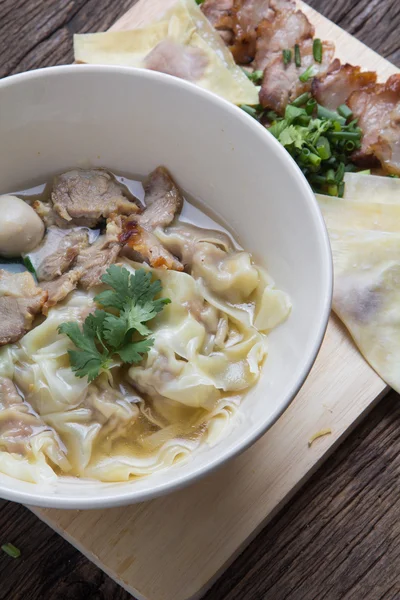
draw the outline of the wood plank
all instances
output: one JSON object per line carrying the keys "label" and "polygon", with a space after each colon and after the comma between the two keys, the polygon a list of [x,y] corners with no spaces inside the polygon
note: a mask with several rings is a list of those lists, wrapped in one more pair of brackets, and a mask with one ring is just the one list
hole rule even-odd
{"label": "wood plank", "polygon": [[[62,511],[32,508],[33,512],[74,545],[133,595],[150,600],[185,600],[198,597],[302,484],[349,431],[388,389],[361,357],[357,350],[344,334],[341,324],[333,317],[314,368],[298,396],[282,417],[267,434],[245,453],[201,482],[179,492],[143,504],[101,511]],[[309,448],[308,441],[319,429],[332,428],[332,434],[318,440]]]}
{"label": "wood plank", "polygon": [[[145,504],[104,511],[59,511],[34,509],[35,513],[72,543],[129,591],[138,597],[150,600],[185,600],[198,597],[310,475],[327,455],[387,390],[385,384],[363,360],[335,319],[331,319],[326,338],[312,373],[295,401],[278,422],[253,448],[205,480],[185,490]],[[319,36],[336,41],[340,47],[339,56],[364,67],[376,69],[383,78],[396,71],[394,67],[359,42],[306,7]],[[156,3],[142,0],[117,23],[116,28],[129,28],[150,18]],[[332,435],[317,440],[310,449],[307,442],[316,431],[328,427],[332,428]],[[163,11],[168,6],[163,0]]]}

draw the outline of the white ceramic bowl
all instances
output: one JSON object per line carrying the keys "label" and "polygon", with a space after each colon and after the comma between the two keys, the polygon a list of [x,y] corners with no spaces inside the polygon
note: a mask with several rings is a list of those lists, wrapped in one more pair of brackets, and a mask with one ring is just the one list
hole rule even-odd
{"label": "white ceramic bowl", "polygon": [[153,72],[124,68],[76,65],[39,70],[0,80],[0,194],[40,183],[53,174],[74,166],[104,166],[116,171],[144,176],[161,163],[167,166],[181,187],[222,217],[236,232],[243,246],[265,264],[279,287],[290,294],[294,306],[289,320],[270,335],[269,354],[260,381],[244,399],[242,406],[245,417],[239,426],[212,448],[204,446],[186,463],[149,477],[126,483],[111,484],[87,481],[59,481],[54,484],[30,484],[0,474],[0,497],[28,504],[62,508],[98,508],[139,502],[172,491],[197,479],[248,447],[272,425],[293,399],[309,372],[322,341],[330,311],[332,284],[331,254],[326,230],[313,193],[293,160],[275,139],[243,111],[214,95],[181,80]]}

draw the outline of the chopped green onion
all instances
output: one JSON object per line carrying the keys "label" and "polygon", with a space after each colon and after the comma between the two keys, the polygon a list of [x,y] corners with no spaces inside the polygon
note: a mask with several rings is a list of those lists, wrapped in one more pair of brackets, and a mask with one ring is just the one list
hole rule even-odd
{"label": "chopped green onion", "polygon": [[24,257],[23,258],[23,263],[27,270],[31,273],[36,276],[36,271],[28,255]]}
{"label": "chopped green onion", "polygon": [[308,102],[310,98],[310,95],[307,91],[299,96],[294,100],[291,103],[291,105],[296,107],[300,107],[307,103]]}
{"label": "chopped green onion", "polygon": [[263,76],[263,72],[262,70],[258,70],[251,72],[247,71],[243,69],[244,72],[250,81],[251,81],[256,85],[260,84],[262,82]]}
{"label": "chopped green onion", "polygon": [[336,185],[328,185],[327,190],[328,195],[334,196],[338,196],[338,186]]}
{"label": "chopped green onion", "polygon": [[315,99],[311,98],[307,101],[305,108],[306,111],[308,115],[312,115],[313,112],[317,104]]}
{"label": "chopped green onion", "polygon": [[319,166],[321,162],[321,158],[319,155],[312,153],[309,156],[309,161],[311,165],[315,166]]}
{"label": "chopped green onion", "polygon": [[336,174],[336,182],[339,183],[343,180],[344,175],[345,171],[345,166],[344,162],[341,162],[338,167]]}
{"label": "chopped green onion", "polygon": [[396,178],[400,178],[400,176],[397,174],[389,174],[388,177],[394,178],[398,179]]}
{"label": "chopped green onion", "polygon": [[331,151],[329,142],[327,138],[323,136],[320,136],[316,143],[316,149],[318,153],[322,160],[326,160],[330,158],[331,156]]}
{"label": "chopped green onion", "polygon": [[314,76],[315,72],[314,65],[311,65],[299,76],[299,80],[303,83],[307,82],[308,80]]}
{"label": "chopped green onion", "polygon": [[300,157],[304,157],[308,158],[311,153],[312,152],[308,149],[310,148],[304,147],[302,150]]}
{"label": "chopped green onion", "polygon": [[351,110],[346,104],[341,104],[337,109],[338,114],[347,120],[351,118],[353,116],[353,112]]}
{"label": "chopped green onion", "polygon": [[251,116],[256,119],[258,119],[258,115],[259,116],[257,111],[256,108],[253,107],[245,104],[243,104],[239,106],[241,109]]}
{"label": "chopped green onion", "polygon": [[284,49],[282,52],[283,61],[284,65],[288,65],[291,61],[292,55],[292,51],[289,49]]}
{"label": "chopped green onion", "polygon": [[326,180],[329,184],[333,184],[336,182],[335,171],[332,169],[328,169],[328,170],[326,173]]}
{"label": "chopped green onion", "polygon": [[310,179],[313,183],[317,183],[321,185],[325,185],[326,183],[326,177],[324,176],[319,175],[315,174],[310,175]]}
{"label": "chopped green onion", "polygon": [[3,545],[2,544],[1,548],[6,554],[13,558],[19,558],[21,554],[21,551],[11,543],[8,543]]}
{"label": "chopped green onion", "polygon": [[356,146],[355,142],[352,140],[347,140],[345,144],[345,147],[346,151],[350,153],[350,152],[354,151],[354,150]]}
{"label": "chopped green onion", "polygon": [[205,0],[195,0],[197,4],[197,5],[201,5]]}
{"label": "chopped green onion", "polygon": [[361,136],[361,134],[357,132],[345,131],[334,131],[332,132],[328,132],[327,135],[329,135],[332,139],[343,140],[359,140]]}
{"label": "chopped green onion", "polygon": [[341,198],[343,197],[344,193],[344,189],[345,185],[343,181],[339,183],[338,188],[338,197]]}
{"label": "chopped green onion", "polygon": [[294,53],[295,63],[296,67],[301,67],[301,59],[300,48],[298,44],[295,44],[294,49]]}
{"label": "chopped green onion", "polygon": [[322,44],[321,39],[317,38],[313,40],[313,56],[315,61],[319,63],[323,62],[322,61]]}
{"label": "chopped green onion", "polygon": [[329,119],[333,121],[335,121],[342,125],[345,125],[346,120],[337,113],[326,108],[318,104],[317,106],[318,110],[317,114],[318,118],[325,119]]}

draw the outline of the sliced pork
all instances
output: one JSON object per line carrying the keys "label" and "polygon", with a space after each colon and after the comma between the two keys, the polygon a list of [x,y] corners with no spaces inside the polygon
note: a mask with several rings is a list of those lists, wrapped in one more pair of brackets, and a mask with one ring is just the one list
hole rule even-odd
{"label": "sliced pork", "polygon": [[180,271],[183,271],[184,268],[181,262],[164,247],[154,234],[138,225],[132,229],[127,243],[122,254],[133,260],[144,261],[154,268],[161,268]]}
{"label": "sliced pork", "polygon": [[274,15],[274,11],[270,8],[270,0],[235,0],[233,8],[233,24],[234,40],[230,48],[236,62],[244,65],[252,62],[256,53],[257,29],[262,21],[272,19]]}
{"label": "sliced pork", "polygon": [[43,289],[47,292],[48,297],[42,309],[43,314],[47,315],[49,309],[65,299],[71,291],[72,292],[77,287],[82,273],[78,270],[72,269],[52,281],[41,284]]}
{"label": "sliced pork", "polygon": [[34,318],[36,314],[40,313],[47,298],[47,292],[36,286],[35,282],[31,274],[26,272],[22,273],[11,273],[4,270],[0,270],[0,346],[17,341],[22,338],[25,333],[31,329]]}
{"label": "sliced pork", "polygon": [[287,104],[304,92],[311,90],[313,77],[304,82],[300,81],[299,77],[306,71],[308,67],[313,66],[313,75],[320,74],[326,72],[331,64],[334,54],[334,44],[330,42],[323,42],[322,63],[315,62],[313,55],[313,40],[307,40],[300,44],[301,60],[301,67],[296,67],[294,60],[288,65],[284,65],[281,53],[277,54],[275,58],[265,70],[260,93],[260,102],[264,108],[268,108],[275,111],[279,114],[283,114]]}
{"label": "sliced pork", "polygon": [[127,244],[125,254],[130,255],[137,260],[144,260],[154,267],[160,267],[177,270],[183,270],[183,265],[167,250],[163,247],[161,243],[152,233],[157,227],[164,227],[170,224],[182,208],[183,200],[181,193],[167,170],[163,167],[158,167],[149,176],[144,184],[146,208],[142,214],[132,219],[128,219],[124,226],[125,230],[124,234]]}
{"label": "sliced pork", "polygon": [[144,183],[146,209],[137,219],[141,226],[149,231],[151,231],[159,226],[164,227],[170,224],[176,215],[182,210],[183,199],[179,189],[176,185],[166,168],[162,167],[157,167],[148,177]]}
{"label": "sliced pork", "polygon": [[126,214],[138,213],[139,207],[126,196],[124,188],[115,179],[112,174],[102,169],[95,169],[85,170],[75,169],[55,177],[51,198],[59,226],[81,226],[94,227],[103,219],[108,217],[111,213],[118,212]]}
{"label": "sliced pork", "polygon": [[209,21],[220,34],[222,38],[227,45],[232,45],[234,41],[234,37],[233,26],[234,22],[233,17],[233,10],[234,0],[207,0],[201,5],[201,9]]}
{"label": "sliced pork", "polygon": [[318,103],[327,108],[334,110],[341,105],[345,103],[351,94],[355,91],[364,89],[374,85],[377,77],[375,72],[362,72],[360,67],[348,64],[342,65],[337,61],[324,75],[315,78],[312,83],[312,93]]}
{"label": "sliced pork", "polygon": [[81,286],[85,289],[89,289],[97,285],[101,285],[101,278],[107,270],[116,260],[121,248],[119,243],[109,240],[106,235],[100,237],[95,243],[82,251],[79,255],[76,264],[76,270],[81,273],[79,281]]}
{"label": "sliced pork", "polygon": [[295,44],[299,44],[305,40],[311,39],[314,34],[314,28],[303,13],[298,10],[280,10],[272,20],[266,19],[260,25],[257,31],[257,43],[254,64],[254,68],[258,70],[263,70],[268,66],[275,61],[278,56],[282,59],[282,51],[285,49],[293,49]]}
{"label": "sliced pork", "polygon": [[81,251],[88,246],[89,242],[88,231],[80,230],[72,231],[62,236],[54,236],[50,230],[46,237],[57,237],[57,243],[51,252],[43,258],[36,269],[36,274],[39,281],[51,281],[60,276],[70,268]]}
{"label": "sliced pork", "polygon": [[390,77],[385,84],[379,84],[366,89],[353,92],[347,102],[354,115],[358,119],[358,123],[363,132],[362,145],[360,149],[354,153],[353,160],[362,166],[372,166],[380,164],[387,173],[400,175],[400,74],[395,74]]}

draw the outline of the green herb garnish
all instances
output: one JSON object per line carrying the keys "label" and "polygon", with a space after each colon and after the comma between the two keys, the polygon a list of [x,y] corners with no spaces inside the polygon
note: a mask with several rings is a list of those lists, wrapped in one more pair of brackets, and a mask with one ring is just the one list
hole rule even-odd
{"label": "green herb garnish", "polygon": [[284,65],[288,65],[291,61],[292,57],[292,51],[289,49],[284,49],[282,52],[283,61]]}
{"label": "green herb garnish", "polygon": [[200,4],[204,3],[205,0],[195,0],[197,5],[202,5]]}
{"label": "green herb garnish", "polygon": [[248,70],[243,69],[244,72],[250,81],[251,81],[256,85],[258,85],[262,83],[263,75],[263,71],[261,70],[256,70],[252,72],[246,71]]}
{"label": "green herb garnish", "polygon": [[27,270],[31,273],[36,277],[36,271],[28,255],[27,255],[23,257],[23,263]]}
{"label": "green herb garnish", "polygon": [[345,104],[341,104],[337,109],[338,114],[347,120],[352,118],[353,114],[353,113],[349,107]]}
{"label": "green herb garnish", "polygon": [[17,547],[10,543],[5,544],[1,546],[2,551],[6,553],[9,556],[16,559],[20,557],[21,553],[21,552]]}
{"label": "green herb garnish", "polygon": [[313,56],[315,61],[319,63],[323,62],[322,61],[322,44],[321,39],[317,38],[316,37],[313,41]]}
{"label": "green herb garnish", "polygon": [[[154,342],[153,338],[147,336],[152,332],[145,324],[156,316],[171,301],[166,298],[154,299],[161,291],[161,283],[158,279],[152,282],[151,273],[141,269],[132,274],[125,268],[113,264],[102,278],[102,282],[111,287],[94,298],[95,302],[114,311],[97,310],[86,318],[81,329],[76,321],[61,324],[58,329],[59,333],[67,335],[78,349],[68,351],[71,368],[77,377],[87,377],[90,383],[103,371],[108,370],[117,356],[122,362],[130,364],[140,362],[144,355],[148,353]],[[143,335],[143,340],[137,337]]]}
{"label": "green herb garnish", "polygon": [[300,167],[315,192],[333,195],[343,195],[344,187],[344,172],[357,170],[351,159],[352,152],[360,147],[362,133],[355,119],[346,125],[346,118],[337,112],[326,109],[316,103],[315,99],[311,98],[309,93],[304,93],[286,107],[284,116],[275,118],[268,129],[288,151]]}
{"label": "green herb garnish", "polygon": [[301,59],[300,48],[298,44],[295,44],[294,49],[294,53],[295,63],[296,67],[301,67]]}
{"label": "green herb garnish", "polygon": [[304,83],[306,82],[315,75],[315,70],[314,65],[310,65],[299,77],[299,80]]}
{"label": "green herb garnish", "polygon": [[258,120],[260,115],[259,116],[259,112],[256,107],[251,106],[249,105],[244,104],[240,105],[240,107],[242,110],[254,118]]}

